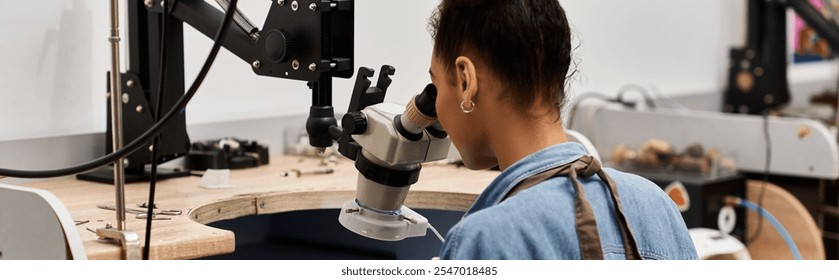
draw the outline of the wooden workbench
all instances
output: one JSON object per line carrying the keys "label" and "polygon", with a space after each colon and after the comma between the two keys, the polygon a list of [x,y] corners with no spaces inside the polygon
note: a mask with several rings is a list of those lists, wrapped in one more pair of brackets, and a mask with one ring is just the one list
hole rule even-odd
{"label": "wooden workbench", "polygon": [[[150,254],[151,259],[191,259],[233,252],[235,245],[233,232],[204,225],[209,223],[246,216],[277,213],[300,210],[340,208],[344,202],[355,197],[357,174],[352,161],[340,160],[333,168],[336,172],[325,175],[304,175],[300,177],[282,177],[282,173],[291,169],[309,170],[319,168],[320,159],[284,156],[272,158],[269,165],[257,168],[231,171],[230,188],[218,189],[206,189],[199,186],[200,178],[195,176],[159,181],[157,185],[156,202],[159,208],[184,210],[184,215],[172,216],[172,220],[155,220],[153,224]],[[50,191],[63,202],[76,221],[91,221],[76,227],[83,241],[88,259],[121,259],[121,248],[116,244],[98,239],[95,234],[85,229],[102,228],[106,222],[115,223],[115,212],[96,208],[102,204],[113,205],[115,200],[113,186],[77,180],[73,177],[33,183],[25,185]],[[412,208],[424,208],[465,211],[482,191],[499,172],[489,171],[474,171],[449,165],[426,164],[422,169],[419,182],[413,186],[405,204]],[[137,208],[136,203],[148,201],[148,183],[126,184],[126,207]],[[138,233],[142,240],[145,233],[145,220],[136,219],[134,214],[127,214],[127,228]]]}
{"label": "wooden workbench", "polygon": [[[184,210],[182,216],[171,216],[172,220],[157,220],[153,222],[151,259],[191,259],[234,252],[234,232],[211,227],[204,224],[247,216],[280,213],[299,210],[330,209],[340,208],[344,202],[355,197],[357,173],[351,161],[342,159],[332,167],[335,173],[323,175],[305,175],[301,177],[282,177],[283,173],[292,169],[311,170],[321,168],[320,159],[288,156],[273,157],[270,165],[257,168],[231,171],[230,188],[206,189],[199,186],[200,178],[195,176],[159,181],[157,187],[156,202],[160,208]],[[121,249],[119,245],[100,239],[85,228],[102,228],[106,222],[115,223],[115,212],[97,208],[97,205],[114,205],[115,198],[112,185],[81,181],[69,178],[31,183],[25,185],[50,191],[63,202],[75,220],[91,222],[77,226],[89,259],[121,259]],[[405,204],[412,208],[419,208],[464,211],[470,206],[484,188],[498,175],[498,171],[474,171],[452,165],[426,164],[422,170],[419,182],[412,187]],[[788,202],[769,197],[763,205],[784,223],[793,223],[789,229],[806,259],[825,258],[818,233],[812,234],[814,223],[808,213],[803,219],[799,214],[803,211],[787,211],[789,207],[802,207],[789,201],[791,196],[780,196]],[[759,239],[748,247],[754,259],[790,259],[788,251],[779,235],[771,229],[762,230]],[[126,207],[137,208],[135,204],[148,201],[148,183],[126,184]],[[127,228],[138,233],[142,240],[145,233],[145,220],[136,219],[134,214],[127,214]],[[750,181],[750,197],[754,195],[754,190],[764,185],[757,181]],[[749,233],[754,231],[755,223],[747,223]],[[750,218],[753,222],[757,217],[750,213]],[[809,227],[799,226],[804,221]]]}

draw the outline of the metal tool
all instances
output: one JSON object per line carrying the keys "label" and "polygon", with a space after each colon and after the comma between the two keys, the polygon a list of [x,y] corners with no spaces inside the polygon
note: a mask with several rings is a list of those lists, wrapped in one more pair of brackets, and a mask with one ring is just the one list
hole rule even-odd
{"label": "metal tool", "polygon": [[[145,208],[149,208],[147,202],[142,202],[135,204],[138,206],[136,207]],[[159,206],[155,203],[153,207],[153,209],[157,209],[158,207]]]}
{"label": "metal tool", "polygon": [[[166,217],[160,217],[156,214],[153,214],[152,216],[152,220],[172,220],[172,218]],[[146,220],[148,216],[148,214],[146,213],[139,213],[134,217],[137,219]]]}
{"label": "metal tool", "polygon": [[323,169],[302,170],[302,171],[298,169],[291,169],[288,171],[282,173],[281,175],[284,177],[288,177],[293,175],[296,177],[300,177],[304,175],[311,175],[330,174],[334,173],[334,169],[330,168],[321,168]]}
{"label": "metal tool", "polygon": [[[182,215],[183,210],[171,209],[164,209],[160,210],[155,210],[152,215],[160,215],[175,216]],[[128,213],[137,214],[147,214],[147,211],[145,210],[133,208],[127,208],[124,210]],[[110,205],[97,205],[97,208],[107,210],[115,211],[117,207]]]}

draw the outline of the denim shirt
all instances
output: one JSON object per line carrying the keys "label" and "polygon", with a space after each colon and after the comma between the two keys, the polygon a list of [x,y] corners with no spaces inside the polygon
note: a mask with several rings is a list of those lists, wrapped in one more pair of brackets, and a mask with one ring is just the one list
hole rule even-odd
{"label": "denim shirt", "polygon": [[[543,149],[520,160],[502,172],[483,192],[461,220],[448,233],[440,253],[441,259],[581,259],[581,254],[575,229],[574,206],[574,190],[568,177],[553,177],[504,200],[509,191],[517,184],[530,176],[576,160],[585,154],[584,148],[577,143],[567,142]],[[697,254],[683,219],[672,200],[655,184],[641,177],[607,168],[605,172],[615,181],[628,223],[634,234],[642,259],[697,259]],[[580,178],[593,209],[605,259],[625,259],[625,253],[608,188],[595,174],[588,178]]]}

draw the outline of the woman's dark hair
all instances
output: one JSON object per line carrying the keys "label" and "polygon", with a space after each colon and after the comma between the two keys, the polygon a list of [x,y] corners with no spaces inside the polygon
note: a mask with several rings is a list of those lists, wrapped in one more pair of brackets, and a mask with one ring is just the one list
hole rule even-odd
{"label": "woman's dark hair", "polygon": [[434,42],[434,49],[437,57],[447,64],[446,69],[450,74],[457,57],[467,53],[477,55],[477,59],[484,62],[506,87],[506,96],[524,108],[530,107],[537,100],[552,103],[559,110],[564,103],[565,95],[565,82],[571,62],[571,33],[564,10],[557,0],[442,0],[429,21],[430,29]]}

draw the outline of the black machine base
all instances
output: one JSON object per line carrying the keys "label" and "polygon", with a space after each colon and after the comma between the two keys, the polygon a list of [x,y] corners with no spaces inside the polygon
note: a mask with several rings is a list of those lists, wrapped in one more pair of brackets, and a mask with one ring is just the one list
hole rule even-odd
{"label": "black machine base", "polygon": [[[673,182],[678,181],[685,187],[691,207],[681,213],[688,228],[695,228],[699,227],[717,229],[717,218],[726,196],[746,198],[746,180],[744,176],[739,174],[725,174],[712,178],[700,175],[681,174],[665,171],[656,171],[628,168],[623,171],[635,173],[651,181],[664,189]],[[746,241],[746,214],[744,208],[735,208],[737,222],[731,235],[742,241]]]}
{"label": "black machine base", "polygon": [[[112,166],[108,166],[86,173],[79,174],[75,177],[80,180],[90,181],[107,184],[114,184],[114,171]],[[157,174],[157,180],[162,180],[166,179],[190,176],[190,172],[188,170],[178,169],[167,169],[158,167]],[[125,183],[149,182],[151,175],[149,170],[146,170],[142,173],[137,172],[137,173],[126,171],[125,178]]]}

